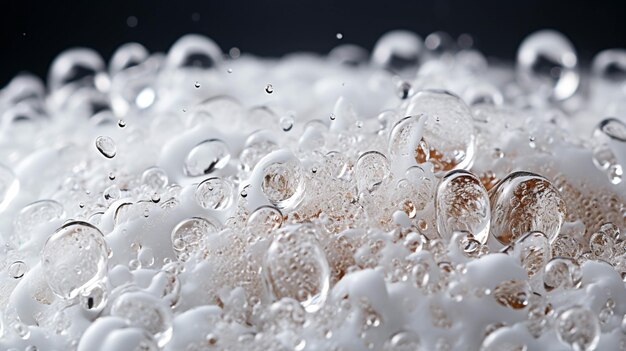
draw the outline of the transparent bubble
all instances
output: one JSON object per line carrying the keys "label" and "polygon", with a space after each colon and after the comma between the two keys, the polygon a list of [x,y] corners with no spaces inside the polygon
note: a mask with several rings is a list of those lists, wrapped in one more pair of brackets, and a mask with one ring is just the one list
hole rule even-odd
{"label": "transparent bubble", "polygon": [[227,145],[222,141],[218,139],[210,139],[200,143],[190,150],[185,160],[185,174],[189,176],[199,176],[209,174],[217,170],[224,168],[230,161],[231,155]]}
{"label": "transparent bubble", "polygon": [[557,319],[556,327],[557,335],[560,341],[578,351],[586,351],[595,350],[599,342],[601,332],[599,322],[595,313],[583,307],[578,306],[574,306],[562,312]]}
{"label": "transparent bubble", "polygon": [[249,171],[253,169],[259,161],[263,157],[279,148],[274,139],[273,136],[265,131],[260,131],[253,133],[247,138],[245,146],[240,155],[239,158],[242,167],[245,171]]}
{"label": "transparent bubble", "polygon": [[355,166],[355,170],[354,174],[356,178],[359,192],[364,192],[371,193],[377,190],[383,183],[389,179],[390,175],[390,165],[388,159],[381,153],[377,151],[369,151],[362,154],[358,159]]}
{"label": "transparent bubble", "polygon": [[95,81],[98,73],[104,71],[105,66],[104,62],[98,53],[93,50],[84,48],[79,48],[75,49],[70,49],[59,54],[52,63],[48,76],[48,82],[50,90],[54,91],[70,84],[81,86],[93,86],[97,83]]}
{"label": "transparent bubble", "polygon": [[301,304],[293,298],[285,297],[271,304],[268,308],[267,314],[264,321],[279,330],[293,330],[303,326],[306,320],[306,312]]}
{"label": "transparent bubble", "polygon": [[156,191],[165,188],[169,181],[167,173],[162,169],[158,167],[152,167],[145,170],[142,174],[141,180],[143,184],[147,186],[152,190]]}
{"label": "transparent bubble", "polygon": [[102,279],[107,272],[108,249],[102,233],[94,226],[86,222],[74,221],[66,224],[59,228],[46,242],[41,253],[41,262],[48,285],[55,294],[65,299],[71,299],[77,296],[81,290],[88,288]]}
{"label": "transparent bubble", "polygon": [[589,239],[589,247],[591,254],[597,258],[607,261],[613,257],[614,253],[614,248],[615,244],[614,237],[607,233],[601,230],[595,233],[593,233]]}
{"label": "transparent bubble", "polygon": [[522,42],[517,53],[517,71],[519,81],[530,91],[559,100],[564,100],[572,96],[577,90],[580,78],[577,69],[577,57],[575,49],[569,40],[560,33],[552,30],[541,30],[530,35]]}
{"label": "transparent bubble", "polygon": [[268,200],[275,206],[279,208],[292,208],[298,205],[302,199],[305,189],[305,181],[302,166],[297,158],[289,158],[282,162],[271,162],[271,154],[267,156],[270,161],[263,164],[259,163],[257,166],[261,167],[261,190]]}
{"label": "transparent bubble", "polygon": [[182,221],[172,230],[171,237],[172,245],[178,257],[184,256],[185,257],[204,248],[206,238],[210,235],[218,232],[218,225],[211,220],[198,217],[192,217]]}
{"label": "transparent bubble", "polygon": [[558,190],[546,179],[538,175],[528,172],[513,172],[503,179],[490,194],[492,217],[490,232],[497,240],[506,245],[513,242],[526,233],[537,231],[544,233],[550,242],[555,241],[565,217],[565,204]]}
{"label": "transparent bubble", "polygon": [[96,138],[95,144],[97,149],[101,154],[107,158],[113,158],[116,154],[117,150],[116,145],[112,138],[108,136],[100,136]]}
{"label": "transparent bubble", "polygon": [[548,262],[544,269],[543,278],[545,291],[551,291],[558,288],[571,289],[579,287],[582,279],[582,272],[578,263],[572,259],[561,257],[555,257]]}
{"label": "transparent bubble", "polygon": [[457,169],[469,169],[473,163],[475,155],[475,136],[471,112],[465,103],[457,96],[445,91],[433,90],[426,90],[419,92],[412,97],[406,109],[406,115],[424,119],[423,128],[418,146],[415,150],[415,158],[418,163],[431,162],[434,166],[435,172]]}
{"label": "transparent bubble", "polygon": [[22,261],[17,260],[11,263],[7,268],[7,274],[14,279],[19,279],[23,277],[26,273],[28,269],[27,265]]}
{"label": "transparent bubble", "polygon": [[268,238],[270,233],[279,228],[283,222],[283,215],[280,210],[272,206],[263,206],[258,208],[253,212],[250,215],[247,222],[247,227],[251,234],[257,237]]}
{"label": "transparent bubble", "polygon": [[462,170],[456,170],[446,174],[438,186],[435,201],[436,205],[437,227],[439,234],[445,239],[449,241],[453,232],[461,230],[471,233],[476,240],[482,244],[487,242],[489,231],[491,214],[489,198],[486,190],[478,178],[470,172]]}
{"label": "transparent bubble", "polygon": [[120,46],[114,53],[109,63],[109,69],[112,76],[124,70],[141,64],[147,60],[149,56],[149,53],[143,45],[136,43],[127,43]]}
{"label": "transparent bubble", "polygon": [[197,186],[195,194],[196,201],[204,208],[209,209],[222,210],[230,207],[234,200],[235,194],[234,185],[229,180],[218,177],[213,177],[205,180]]}
{"label": "transparent bubble", "polygon": [[530,287],[527,281],[523,280],[510,280],[499,283],[493,290],[493,296],[498,303],[504,306],[514,309],[522,309],[527,306],[531,293]]}
{"label": "transparent bubble", "polygon": [[594,58],[591,67],[591,71],[594,78],[601,79],[605,82],[609,82],[613,84],[619,84],[626,81],[626,49],[607,49],[597,54]]}
{"label": "transparent bubble", "polygon": [[172,336],[172,312],[161,300],[147,293],[139,292],[129,292],[125,293],[116,299],[111,308],[111,315],[125,318],[132,325],[143,329],[154,337],[157,341],[159,346],[162,347],[169,342]]}
{"label": "transparent bubble", "polygon": [[62,205],[56,201],[52,200],[41,200],[32,203],[22,208],[15,218],[14,225],[14,235],[19,243],[23,243],[30,240],[33,230],[40,225],[64,217],[65,213]]}
{"label": "transparent bubble", "polygon": [[541,271],[551,258],[551,249],[547,237],[541,232],[531,232],[519,238],[506,252],[517,259],[526,271],[529,277],[531,277]]}
{"label": "transparent bubble", "polygon": [[166,66],[171,69],[182,68],[208,69],[212,68],[221,62],[222,58],[222,51],[216,43],[207,37],[195,34],[188,34],[177,40],[172,46],[168,52],[166,60]]}
{"label": "transparent bubble", "polygon": [[423,41],[419,36],[412,32],[400,30],[396,30],[387,33],[380,38],[375,45],[372,54],[372,60],[375,65],[394,71],[399,71],[409,67],[417,67],[421,62],[424,51],[423,45]]}
{"label": "transparent bubble", "polygon": [[327,259],[316,238],[312,227],[308,225],[294,225],[282,229],[274,238],[265,255],[262,268],[263,280],[272,299],[280,299],[286,297],[292,298],[300,302],[307,312],[314,312],[320,309],[326,301],[329,292],[330,276],[330,271]]}

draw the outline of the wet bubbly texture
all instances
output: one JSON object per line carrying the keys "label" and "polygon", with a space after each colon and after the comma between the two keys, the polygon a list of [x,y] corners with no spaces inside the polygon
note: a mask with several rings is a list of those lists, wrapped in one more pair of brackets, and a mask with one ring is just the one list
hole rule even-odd
{"label": "wet bubbly texture", "polygon": [[468,36],[456,40],[441,31],[424,37],[400,29],[381,36],[371,54],[336,34],[342,44],[326,55],[295,54],[276,59],[260,58],[232,47],[227,55],[212,39],[199,35],[182,36],[166,53],[151,53],[139,43],[124,44],[107,61],[94,50],[83,48],[65,50],[53,61],[45,82],[30,74],[18,74],[0,92],[0,350],[155,351],[279,351],[626,350],[626,182],[622,181],[626,157],[626,50],[617,48],[599,52],[588,67],[582,66],[572,42],[554,30],[531,33],[519,46],[516,63],[493,62],[468,45]]}

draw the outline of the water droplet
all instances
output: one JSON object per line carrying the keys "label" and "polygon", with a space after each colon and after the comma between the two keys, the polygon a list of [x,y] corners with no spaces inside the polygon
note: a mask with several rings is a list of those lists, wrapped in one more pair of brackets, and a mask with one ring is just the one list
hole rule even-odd
{"label": "water droplet", "polygon": [[290,297],[300,302],[307,312],[314,312],[320,309],[325,302],[329,292],[330,278],[330,271],[325,253],[319,245],[311,226],[305,225],[294,225],[282,229],[274,238],[264,258],[262,271],[264,281],[273,299],[280,299],[284,297]]}
{"label": "water droplet", "polygon": [[572,96],[577,90],[580,78],[577,69],[577,56],[574,48],[570,41],[560,33],[552,30],[541,30],[530,35],[522,42],[517,53],[517,71],[519,80],[529,91],[553,98],[557,100],[564,100]]}
{"label": "water droplet", "polygon": [[341,33],[336,33],[336,38],[340,40],[341,39],[343,38],[343,34]]}
{"label": "water droplet", "polygon": [[266,93],[268,94],[272,94],[274,92],[274,88],[273,88],[272,84],[267,84],[265,88]]}
{"label": "water droplet", "polygon": [[113,158],[116,154],[117,148],[116,150],[116,145],[112,138],[107,136],[100,136],[96,138],[95,143],[96,147],[101,154],[107,158]]}
{"label": "water droplet", "polygon": [[560,341],[576,350],[585,351],[595,350],[599,342],[601,332],[599,322],[595,313],[583,307],[578,306],[574,306],[561,313],[558,317],[556,325],[557,335]]}
{"label": "water droplet", "polygon": [[475,139],[473,123],[470,110],[460,98],[448,92],[431,90],[418,92],[412,97],[406,110],[406,116],[419,116],[414,118],[424,119],[424,121],[413,123],[423,123],[423,130],[414,134],[416,138],[422,134],[420,139],[413,139],[413,145],[422,140],[426,145],[415,148],[415,158],[418,163],[431,162],[436,172],[457,169],[469,169],[473,163],[475,155]]}
{"label": "water droplet", "polygon": [[381,153],[377,151],[367,151],[358,158],[355,168],[355,176],[357,180],[357,187],[360,192],[365,192],[372,193],[382,185],[390,176],[390,165],[388,159]]}
{"label": "water droplet", "polygon": [[102,233],[94,226],[85,222],[74,221],[64,225],[56,231],[45,243],[41,256],[41,261],[47,283],[55,294],[65,299],[71,299],[77,296],[81,290],[89,287],[98,282],[103,278],[107,271],[108,249]]}
{"label": "water droplet", "polygon": [[513,172],[503,179],[490,194],[491,206],[491,234],[503,244],[507,245],[513,242],[526,233],[536,231],[544,233],[550,242],[555,241],[565,217],[565,204],[558,190],[546,179],[538,175],[528,172]]}
{"label": "water droplet", "polygon": [[118,125],[120,128],[124,128],[126,125],[126,124],[125,120],[121,119],[119,120],[118,121]]}
{"label": "water droplet", "polygon": [[490,224],[491,214],[489,198],[486,190],[478,178],[470,172],[462,170],[450,171],[445,175],[438,187],[435,199],[435,204],[437,220],[437,229],[439,233],[445,240],[449,241],[452,237],[453,231],[466,231],[472,234],[477,241],[481,244],[486,244],[488,237]]}
{"label": "water droplet", "polygon": [[200,143],[191,149],[185,160],[185,174],[189,176],[202,176],[223,168],[230,162],[231,155],[227,145],[222,141],[218,139],[210,139]]}
{"label": "water droplet", "polygon": [[228,180],[217,177],[212,177],[201,182],[198,186],[195,193],[195,197],[198,203],[204,208],[209,209],[222,210],[228,208],[233,203],[235,191],[234,190],[234,185]]}
{"label": "water droplet", "polygon": [[218,225],[207,218],[193,217],[182,221],[172,230],[171,237],[173,248],[179,258],[200,250],[205,247],[205,242],[208,236],[218,232]]}
{"label": "water droplet", "polygon": [[23,277],[26,273],[28,269],[27,265],[22,261],[15,261],[10,264],[7,269],[9,276],[15,279],[19,279]]}
{"label": "water droplet", "polygon": [[194,84],[195,89],[196,88],[200,88],[201,85],[200,84],[197,80]]}

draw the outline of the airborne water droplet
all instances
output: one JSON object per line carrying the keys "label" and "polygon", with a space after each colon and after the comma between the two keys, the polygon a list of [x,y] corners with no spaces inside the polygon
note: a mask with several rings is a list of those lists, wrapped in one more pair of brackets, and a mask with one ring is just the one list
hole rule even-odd
{"label": "airborne water droplet", "polygon": [[117,148],[116,150],[116,145],[112,138],[108,136],[97,136],[95,143],[96,147],[101,154],[107,158],[113,158],[116,154]]}
{"label": "airborne water droplet", "polygon": [[267,84],[265,88],[266,93],[268,94],[272,94],[274,90],[273,86],[271,85],[273,84]]}

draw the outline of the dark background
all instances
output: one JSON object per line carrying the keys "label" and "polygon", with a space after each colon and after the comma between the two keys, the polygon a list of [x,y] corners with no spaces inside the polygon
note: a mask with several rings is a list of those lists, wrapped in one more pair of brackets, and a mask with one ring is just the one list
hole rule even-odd
{"label": "dark background", "polygon": [[[0,10],[0,86],[4,86],[13,75],[25,70],[44,76],[51,61],[61,50],[74,46],[86,46],[97,49],[107,60],[119,44],[131,41],[141,42],[151,51],[165,51],[181,35],[192,32],[204,34],[215,40],[226,53],[233,45],[245,52],[268,56],[277,56],[294,51],[312,51],[325,53],[339,43],[356,43],[370,50],[380,35],[391,29],[411,29],[424,37],[434,31],[443,29],[455,37],[462,33],[470,33],[474,39],[474,46],[488,55],[513,60],[517,46],[527,34],[538,29],[551,28],[561,31],[573,41],[583,61],[588,60],[600,50],[613,47],[626,47],[626,0],[597,0],[579,4],[573,1],[507,0],[471,1],[467,0],[395,1],[329,1],[301,0],[245,1],[241,0],[169,1],[148,0],[140,1],[60,1],[56,4],[46,1],[3,0]],[[336,37],[338,31],[344,35],[340,42]],[[133,23],[132,15],[136,18],[136,27],[128,26]]]}

